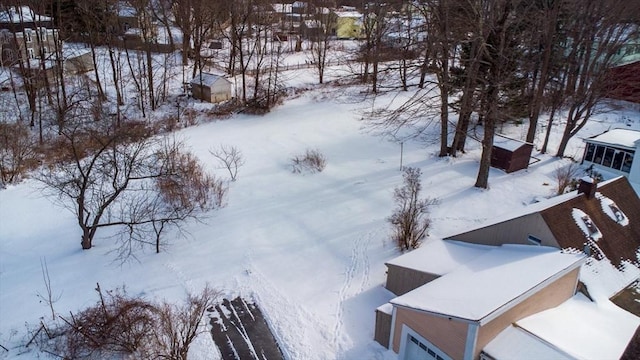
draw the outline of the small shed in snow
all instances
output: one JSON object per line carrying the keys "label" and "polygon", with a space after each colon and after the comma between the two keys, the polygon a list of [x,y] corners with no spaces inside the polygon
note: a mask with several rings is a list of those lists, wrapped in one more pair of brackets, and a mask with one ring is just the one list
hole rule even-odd
{"label": "small shed in snow", "polygon": [[492,150],[491,166],[503,170],[508,173],[528,168],[531,155],[533,148],[533,144],[522,141],[509,138],[499,134],[494,138],[494,142]]}
{"label": "small shed in snow", "polygon": [[217,103],[229,100],[232,98],[232,82],[221,76],[203,72],[190,81],[191,86],[192,96],[197,99],[213,103]]}

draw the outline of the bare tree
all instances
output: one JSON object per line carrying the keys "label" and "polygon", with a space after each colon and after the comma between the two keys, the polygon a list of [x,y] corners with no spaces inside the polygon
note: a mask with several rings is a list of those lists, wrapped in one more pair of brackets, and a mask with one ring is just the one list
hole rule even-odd
{"label": "bare tree", "polygon": [[306,36],[311,42],[311,46],[310,59],[318,74],[318,81],[321,85],[324,81],[325,70],[328,62],[328,56],[330,53],[330,46],[332,38],[331,32],[331,28],[336,21],[336,17],[335,13],[329,11],[325,12],[322,7],[315,7],[309,7],[313,10],[313,14],[309,14],[312,18],[305,21],[307,32]]}
{"label": "bare tree", "polygon": [[566,25],[567,47],[567,54],[563,60],[566,65],[564,69],[567,75],[564,95],[568,109],[566,124],[556,155],[560,157],[564,156],[568,141],[580,131],[595,112],[600,102],[606,95],[605,91],[607,71],[614,63],[615,57],[625,43],[630,39],[637,38],[640,30],[639,24],[627,20],[630,14],[638,14],[637,5],[623,0],[599,1],[594,0],[586,1],[576,1],[570,1],[570,6],[567,10],[572,14]]}
{"label": "bare tree", "polygon": [[29,131],[24,124],[18,123],[0,123],[0,185],[4,185],[20,181],[28,170],[35,168],[38,163],[35,140],[31,138]]}
{"label": "bare tree", "polygon": [[126,247],[135,242],[151,242],[150,235],[155,233],[154,224],[162,223],[178,225],[190,218],[200,218],[204,212],[217,206],[212,195],[214,191],[213,180],[203,172],[194,158],[184,152],[182,146],[174,141],[168,139],[168,145],[162,145],[162,139],[151,137],[153,130],[139,123],[129,123],[116,127],[105,121],[87,123],[78,121],[63,130],[59,147],[60,155],[45,166],[37,177],[45,186],[45,190],[62,205],[74,213],[82,233],[81,244],[83,249],[91,249],[97,230],[107,227],[120,227]]}
{"label": "bare tree", "polygon": [[219,295],[217,291],[207,286],[198,294],[188,294],[186,303],[178,306],[165,303],[159,307],[158,318],[158,326],[154,334],[154,346],[157,358],[162,358],[180,360],[187,360],[190,346],[197,336],[208,331],[206,324],[203,320],[208,309],[214,305]]}
{"label": "bare tree", "polygon": [[41,258],[41,270],[43,278],[43,282],[45,286],[45,293],[43,296],[39,291],[37,295],[41,302],[45,302],[49,308],[52,316],[52,320],[56,320],[56,313],[54,308],[54,304],[62,297],[62,293],[56,294],[54,295],[53,289],[51,284],[51,280],[48,267],[47,265],[46,258]]}
{"label": "bare tree", "polygon": [[244,158],[241,151],[237,147],[233,146],[228,146],[222,145],[216,149],[210,149],[209,152],[211,154],[228,170],[231,180],[232,181],[236,181],[237,177],[238,168],[244,165]]}
{"label": "bare tree", "polygon": [[396,208],[394,212],[388,219],[393,228],[393,233],[392,237],[395,243],[401,251],[403,251],[417,248],[426,235],[430,225],[430,220],[428,217],[429,206],[433,205],[437,202],[430,198],[420,199],[421,183],[421,169],[408,167],[404,171],[403,176],[404,182],[402,187],[399,187],[394,190],[394,199],[396,204]]}
{"label": "bare tree", "polygon": [[580,168],[578,164],[574,162],[562,167],[558,167],[553,174],[557,181],[556,195],[560,195],[565,193],[567,189],[574,183],[578,183],[577,182],[576,178],[580,171]]}

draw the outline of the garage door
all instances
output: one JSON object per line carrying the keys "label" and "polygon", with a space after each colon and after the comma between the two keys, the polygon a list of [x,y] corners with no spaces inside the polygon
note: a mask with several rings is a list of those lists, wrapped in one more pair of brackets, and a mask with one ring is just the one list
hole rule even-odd
{"label": "garage door", "polygon": [[433,347],[422,342],[413,336],[409,335],[405,355],[405,360],[445,360],[447,357],[442,355],[441,352],[433,348]]}

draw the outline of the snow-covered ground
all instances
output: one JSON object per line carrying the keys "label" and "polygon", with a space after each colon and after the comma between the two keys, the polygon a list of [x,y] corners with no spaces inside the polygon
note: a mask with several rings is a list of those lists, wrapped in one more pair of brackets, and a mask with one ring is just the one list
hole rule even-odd
{"label": "snow-covered ground", "polygon": [[[364,130],[361,116],[370,103],[358,88],[318,87],[286,102],[265,116],[236,115],[229,119],[187,128],[177,133],[213,174],[227,176],[208,150],[222,144],[237,146],[247,161],[231,184],[226,208],[210,213],[206,222],[189,224],[186,238],[176,236],[162,253],[138,252],[136,261],[119,264],[110,252],[115,246],[106,231],[98,235],[93,250],[81,251],[80,232],[72,215],[43,196],[38,183],[31,180],[0,190],[0,344],[9,348],[9,352],[0,349],[0,357],[27,359],[37,356],[32,352],[20,356],[17,346],[28,339],[27,330],[37,326],[40,318],[52,316],[37,294],[46,294],[40,263],[46,260],[54,294],[61,296],[54,306],[59,313],[67,314],[96,302],[96,282],[105,290],[125,285],[129,294],[180,302],[188,291],[198,292],[207,282],[229,299],[239,295],[256,299],[288,359],[395,359],[395,355],[373,341],[374,310],[393,296],[383,288],[385,277],[384,262],[400,254],[389,240],[390,230],[386,219],[393,211],[392,190],[402,182],[400,146]],[[569,161],[544,155],[527,170],[509,174],[491,169],[489,191],[473,188],[480,157],[479,144],[471,142],[467,153],[457,158],[437,158],[437,146],[408,140],[403,147],[403,165],[422,168],[423,195],[440,200],[432,209],[430,239],[456,232],[500,214],[518,210],[537,199],[552,196],[555,183],[552,172]],[[640,129],[638,113],[627,109],[597,116],[570,144],[567,154],[581,157],[583,145],[580,138],[597,134],[613,126],[627,126],[622,117],[632,117],[631,128]],[[292,174],[289,159],[308,149],[317,149],[328,158],[324,172],[313,174]],[[219,356],[211,339],[202,336],[189,355],[194,359],[214,359]],[[286,76],[295,86],[317,80],[310,69]],[[527,131],[522,125],[503,129],[509,136],[520,137]],[[560,135],[555,132],[550,147],[554,151]],[[329,77],[340,72],[328,71]]]}

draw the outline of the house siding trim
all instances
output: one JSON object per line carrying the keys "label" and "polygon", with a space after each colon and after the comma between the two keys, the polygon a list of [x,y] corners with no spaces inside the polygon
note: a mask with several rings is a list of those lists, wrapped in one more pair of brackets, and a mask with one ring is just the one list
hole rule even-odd
{"label": "house siding trim", "polygon": [[465,318],[458,317],[446,314],[428,311],[407,306],[397,304],[393,304],[394,306],[394,310],[397,308],[401,308],[409,310],[416,312],[422,313],[437,317],[451,320],[454,319],[458,321],[463,322],[469,324],[471,324],[478,323],[474,320],[472,320]]}
{"label": "house siding trim", "polygon": [[396,306],[393,306],[392,310],[391,327],[390,332],[388,345],[388,349],[393,349],[393,339],[394,341],[396,322],[397,310]]}
{"label": "house siding trim", "polygon": [[474,358],[475,351],[479,329],[479,323],[473,323],[468,326],[464,352],[464,360],[473,360]]}

